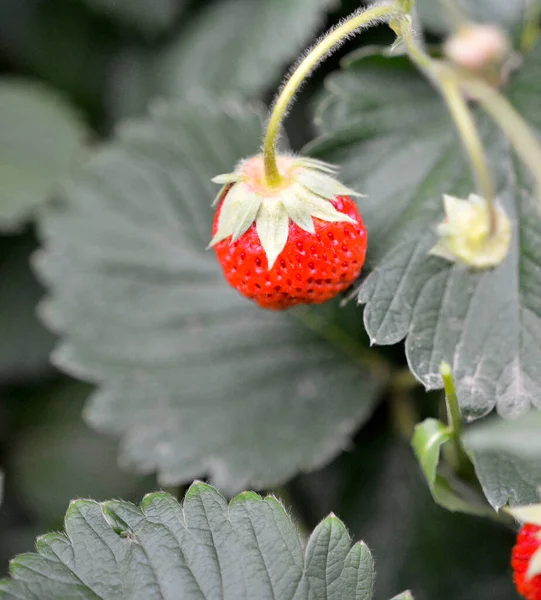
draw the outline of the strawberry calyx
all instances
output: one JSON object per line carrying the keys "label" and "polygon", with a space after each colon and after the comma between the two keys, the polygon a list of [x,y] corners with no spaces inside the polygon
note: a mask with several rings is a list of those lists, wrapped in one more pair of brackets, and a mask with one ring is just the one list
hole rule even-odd
{"label": "strawberry calyx", "polygon": [[244,235],[254,223],[270,269],[288,242],[290,221],[310,234],[315,235],[314,218],[329,222],[342,222],[357,223],[351,217],[337,210],[332,201],[338,196],[361,196],[342,184],[334,177],[338,170],[335,166],[312,158],[282,155],[276,158],[281,180],[276,185],[269,185],[265,177],[263,154],[239,162],[234,172],[217,176],[212,181],[223,185],[213,205],[223,200],[216,232],[211,241],[209,248],[230,237],[231,245]]}

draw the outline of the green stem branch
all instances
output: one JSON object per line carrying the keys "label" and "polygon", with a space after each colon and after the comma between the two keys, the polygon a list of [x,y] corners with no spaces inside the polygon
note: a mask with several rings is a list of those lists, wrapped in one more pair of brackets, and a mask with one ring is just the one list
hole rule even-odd
{"label": "green stem branch", "polygon": [[453,447],[455,468],[457,475],[466,481],[477,481],[473,466],[464,448],[462,440],[463,430],[463,421],[451,368],[445,361],[441,366],[440,370],[443,380],[445,393],[449,430]]}
{"label": "green stem branch", "polygon": [[403,10],[399,4],[392,2],[370,7],[353,15],[341,25],[331,31],[313,48],[290,76],[274,104],[268,124],[264,145],[264,155],[265,177],[267,185],[274,187],[279,185],[282,179],[277,165],[276,156],[277,143],[282,123],[298,89],[314,70],[323,58],[339,46],[351,35],[379,21],[386,20],[402,13]]}
{"label": "green stem branch", "polygon": [[434,77],[433,64],[433,60],[426,52],[422,44],[417,38],[414,32],[410,15],[402,14],[389,24],[402,40],[412,61],[433,80],[438,80]]}
{"label": "green stem branch", "polygon": [[506,136],[523,162],[530,170],[537,181],[538,189],[538,196],[541,196],[541,147],[535,136],[526,122],[506,98],[491,86],[479,79],[460,73],[456,73],[457,81],[465,91],[475,99],[493,119]]}
{"label": "green stem branch", "polygon": [[454,438],[460,443],[461,436],[463,431],[463,423],[456,390],[452,374],[451,367],[446,363],[441,364],[441,373],[443,380],[446,398],[446,402],[448,419],[448,423]]}
{"label": "green stem branch", "polygon": [[486,202],[490,217],[490,232],[494,233],[497,228],[497,216],[494,187],[485,150],[473,116],[464,97],[459,83],[448,68],[439,61],[433,60],[425,51],[414,35],[410,20],[406,17],[401,17],[395,24],[396,31],[402,38],[412,60],[434,83],[439,89],[453,119],[468,155],[474,176],[480,193]]}
{"label": "green stem branch", "polygon": [[472,114],[460,88],[452,79],[442,74],[440,78],[440,89],[455,123],[469,158],[474,176],[477,182],[477,186],[486,204],[490,217],[490,230],[491,234],[495,233],[497,228],[497,213],[495,203],[495,192],[491,174],[483,145]]}

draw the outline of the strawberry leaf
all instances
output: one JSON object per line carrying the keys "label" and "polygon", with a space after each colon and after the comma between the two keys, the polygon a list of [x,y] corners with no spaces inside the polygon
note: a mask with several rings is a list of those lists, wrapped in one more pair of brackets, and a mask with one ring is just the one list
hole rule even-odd
{"label": "strawberry leaf", "polygon": [[259,115],[229,103],[222,106],[186,105],[157,107],[152,118],[122,128],[116,141],[104,147],[65,186],[64,201],[42,212],[41,229],[45,246],[36,263],[52,295],[41,311],[51,327],[65,336],[53,358],[58,366],[69,373],[99,385],[84,414],[94,428],[122,437],[121,461],[144,472],[158,471],[162,484],[179,484],[207,472],[220,487],[235,492],[249,483],[256,488],[271,487],[289,478],[300,469],[310,469],[329,460],[342,449],[355,429],[369,417],[378,398],[379,383],[359,364],[356,341],[333,322],[333,305],[314,314],[310,309],[286,314],[260,310],[227,285],[213,251],[207,251],[214,213],[211,205],[217,190],[210,177],[230,169],[236,160],[258,148],[261,123]]}
{"label": "strawberry leaf", "polygon": [[81,150],[87,131],[73,109],[53,92],[40,84],[21,80],[3,78],[0,82],[0,129],[2,133],[0,140],[0,230],[19,230],[37,206],[46,200],[56,191],[59,180],[68,174],[74,158]]}
{"label": "strawberry leaf", "polygon": [[362,536],[376,558],[377,581],[374,600],[387,600],[406,587],[411,589],[416,598],[444,600],[487,598],[494,600],[509,600],[516,597],[512,579],[509,575],[509,556],[516,537],[514,532],[491,520],[446,511],[433,502],[418,465],[406,442],[388,429],[385,420],[376,416],[367,427],[361,443],[350,452],[345,453],[324,469],[308,475],[300,475],[287,488],[301,516],[311,526],[333,509],[347,524],[354,537]]}
{"label": "strawberry leaf", "polygon": [[174,23],[176,17],[179,15],[184,4],[186,4],[186,0],[138,0],[134,2],[133,0],[84,0],[87,4],[98,11],[106,13],[118,18],[118,19],[136,27],[148,34],[155,34],[167,29]]}
{"label": "strawberry leaf", "polygon": [[10,565],[11,578],[0,582],[0,599],[55,600],[63,598],[122,600],[146,600],[151,597],[182,598],[186,600],[235,598],[239,600],[261,598],[352,600],[371,600],[375,576],[370,550],[362,542],[353,545],[342,522],[332,514],[321,522],[304,545],[284,507],[273,497],[262,498],[253,492],[246,492],[233,499],[229,505],[215,489],[202,483],[194,483],[187,492],[183,505],[164,492],[146,495],[140,507],[121,501],[99,503],[88,500],[76,500],[70,505],[65,522],[65,533],[44,535],[37,541],[37,554],[20,555]]}
{"label": "strawberry leaf", "polygon": [[452,439],[449,427],[434,419],[427,419],[416,427],[412,441],[412,445],[427,482],[433,498],[441,506],[453,512],[461,512],[467,514],[481,516],[493,516],[494,512],[488,505],[468,500],[462,497],[453,486],[452,481],[441,473],[438,469],[442,447]]}
{"label": "strawberry leaf", "polygon": [[[533,406],[541,407],[539,394],[541,351],[541,308],[538,291],[541,285],[541,223],[529,176],[519,165],[500,135],[482,119],[500,199],[515,225],[511,250],[505,261],[493,271],[475,272],[427,254],[436,241],[434,229],[443,216],[442,193],[465,197],[475,188],[455,130],[436,92],[401,59],[376,58],[351,64],[342,72],[330,77],[326,96],[317,114],[322,134],[308,150],[332,162],[344,165],[343,180],[370,198],[358,202],[372,242],[368,259],[377,266],[360,288],[359,300],[366,305],[363,321],[373,343],[394,344],[405,338],[409,366],[429,390],[443,386],[439,370],[442,360],[452,364],[462,408],[467,420],[482,417],[495,408],[507,418],[520,415]],[[538,50],[511,84],[509,91],[516,103],[528,115],[537,110],[539,95],[535,89],[540,61]]]}
{"label": "strawberry leaf", "polygon": [[492,419],[468,428],[465,435],[465,444],[471,454],[477,475],[489,502],[497,510],[509,502],[514,507],[538,502],[538,491],[541,487],[541,435],[541,412],[535,411],[529,415],[513,421],[507,421]]}
{"label": "strawberry leaf", "polygon": [[204,4],[191,20],[182,27],[174,40],[151,53],[147,49],[136,46],[123,50],[117,58],[109,92],[110,101],[116,115],[127,116],[144,112],[151,98],[164,97],[188,99],[213,97],[231,94],[253,98],[261,96],[272,82],[280,77],[284,69],[311,40],[316,31],[324,22],[325,11],[333,4],[332,0],[287,0],[279,2],[275,0],[221,0],[208,6]]}

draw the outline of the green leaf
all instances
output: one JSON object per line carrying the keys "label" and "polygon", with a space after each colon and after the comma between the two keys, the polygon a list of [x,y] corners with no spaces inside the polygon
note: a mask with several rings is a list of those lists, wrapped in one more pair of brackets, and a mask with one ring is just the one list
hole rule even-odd
{"label": "green leaf", "polygon": [[273,497],[263,498],[248,491],[234,498],[229,505],[216,490],[202,483],[194,483],[188,491],[182,506],[171,496],[163,492],[146,495],[140,507],[119,500],[101,504],[86,499],[72,502],[66,516],[65,534],[49,534],[37,539],[37,554],[20,555],[10,565],[11,579],[0,582],[0,599],[49,600],[69,599],[146,600],[151,597],[194,599],[212,598],[221,599],[289,598],[293,600],[324,598],[331,600],[371,600],[374,575],[371,553],[363,543],[353,545],[341,521],[332,515],[324,520],[311,535],[305,547],[284,507]]}
{"label": "green leaf", "polygon": [[494,512],[488,506],[472,499],[468,500],[461,496],[454,488],[450,480],[441,474],[438,469],[442,447],[453,438],[448,427],[435,419],[428,419],[416,426],[412,441],[412,445],[430,489],[433,498],[439,505],[453,512],[460,512],[472,515],[494,517]]}
{"label": "green leaf", "polygon": [[[88,421],[99,430],[123,437],[121,461],[144,472],[158,471],[162,485],[176,484],[208,472],[216,484],[232,492],[249,484],[258,488],[270,487],[289,478],[300,469],[311,469],[326,462],[342,449],[357,426],[369,417],[378,398],[379,383],[360,364],[358,353],[360,327],[354,323],[347,334],[334,320],[335,305],[284,314],[260,310],[229,287],[212,251],[205,251],[210,239],[213,211],[210,206],[218,188],[209,179],[230,169],[236,160],[258,148],[261,122],[259,115],[229,103],[220,106],[184,105],[156,108],[152,118],[121,129],[118,140],[103,148],[65,186],[65,204],[52,206],[43,212],[41,227],[46,246],[37,263],[52,295],[42,311],[53,330],[65,333],[64,342],[54,355],[55,363],[71,374],[100,384],[85,412]],[[327,335],[338,347],[324,340]]]}
{"label": "green leaf", "polygon": [[98,10],[112,15],[129,24],[136,26],[144,32],[152,34],[158,33],[170,27],[180,13],[187,0],[85,0],[88,5]]}
{"label": "green leaf", "polygon": [[474,599],[507,600],[517,598],[509,568],[510,553],[516,537],[514,532],[491,520],[446,511],[434,503],[418,465],[407,443],[391,434],[385,426],[385,415],[381,411],[363,430],[358,444],[323,470],[296,478],[287,489],[300,517],[310,528],[333,508],[355,536],[362,536],[376,558],[377,583],[373,600],[387,600],[402,589],[409,588],[416,598],[440,600]]}
{"label": "green leaf", "polygon": [[535,411],[528,415],[512,422],[494,419],[469,427],[465,435],[465,444],[471,454],[477,475],[487,498],[492,506],[497,510],[508,503],[512,505],[524,505],[538,502],[538,491],[541,486],[541,412]]}
{"label": "green leaf", "polygon": [[129,116],[144,112],[151,98],[158,97],[189,99],[231,95],[241,95],[252,98],[261,96],[282,74],[284,69],[310,42],[318,28],[323,24],[326,9],[332,5],[332,0],[260,0],[222,0],[208,6],[204,5],[199,11],[181,30],[174,41],[150,54],[146,48],[134,47],[121,52],[116,62],[109,92],[110,101],[116,115]]}
{"label": "green leaf", "polygon": [[[379,59],[356,63],[328,80],[328,90],[317,115],[323,134],[307,149],[313,154],[344,166],[343,179],[355,189],[370,196],[359,202],[370,236],[369,261],[378,264],[360,289],[359,300],[366,305],[363,322],[373,343],[394,344],[405,338],[407,356],[411,369],[429,390],[442,387],[440,364],[446,360],[453,368],[463,413],[467,419],[481,418],[495,407],[502,416],[515,418],[533,406],[540,407],[541,363],[541,305],[538,291],[541,285],[541,223],[532,193],[529,175],[524,173],[499,135],[483,121],[500,199],[515,225],[511,250],[503,264],[491,271],[475,272],[427,254],[436,241],[434,227],[443,217],[442,193],[465,197],[475,188],[460,143],[441,100],[428,84],[406,66],[403,59]],[[517,82],[523,90],[530,81],[530,94],[520,94],[510,86],[519,106],[537,107],[533,102],[537,69],[527,64]]]}
{"label": "green leaf", "polygon": [[87,133],[86,129],[73,109],[52,91],[42,85],[26,81],[5,78],[0,81],[0,129],[2,133],[0,141],[0,230],[17,230],[28,219],[36,207],[56,192],[59,181],[68,174],[75,156],[80,152]]}

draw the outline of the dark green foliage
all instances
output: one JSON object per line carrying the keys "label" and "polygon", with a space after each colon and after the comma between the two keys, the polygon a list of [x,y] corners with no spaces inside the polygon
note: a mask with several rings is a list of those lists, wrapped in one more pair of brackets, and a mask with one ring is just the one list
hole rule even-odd
{"label": "dark green foliage", "polygon": [[[509,561],[514,526],[504,507],[535,502],[541,485],[541,219],[532,179],[499,131],[476,110],[500,200],[513,221],[513,245],[505,262],[491,271],[475,272],[426,254],[436,241],[435,226],[443,216],[442,193],[466,196],[475,186],[460,140],[437,91],[405,58],[361,46],[392,41],[390,30],[379,27],[345,47],[316,73],[290,117],[280,145],[340,165],[342,181],[368,196],[357,200],[371,238],[367,265],[350,298],[282,313],[261,311],[228,287],[212,251],[208,251],[217,186],[209,180],[259,150],[267,108],[283,75],[320,33],[359,6],[350,0],[0,0],[0,476],[4,489],[0,529],[0,598],[18,600],[280,599],[301,600],[515,600]],[[502,91],[532,127],[541,126],[540,96],[541,50],[538,45],[521,60]],[[462,13],[477,20],[501,23],[520,47],[527,3],[455,0]],[[446,419],[440,367],[443,360],[451,364],[466,425],[459,447]],[[419,25],[437,46],[453,22],[438,1],[418,0]]]}

